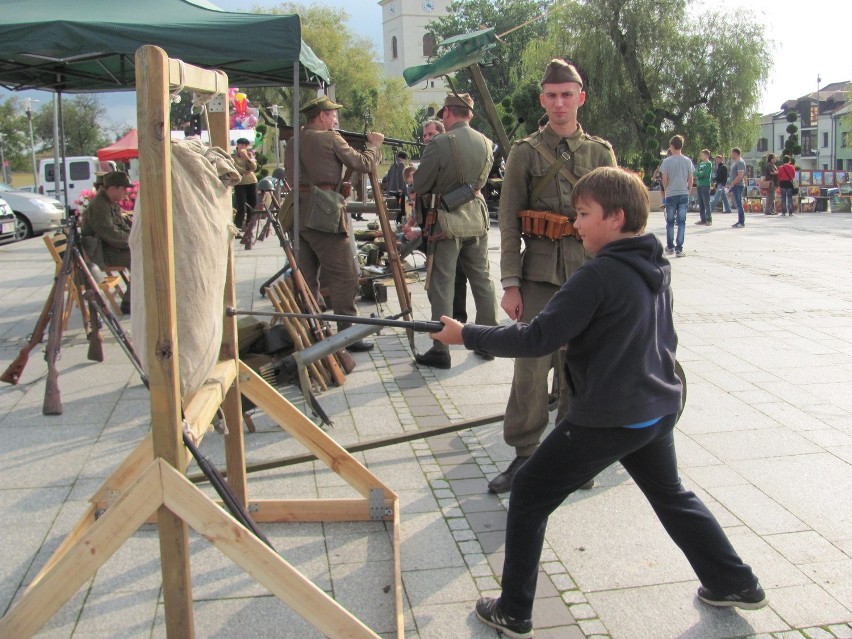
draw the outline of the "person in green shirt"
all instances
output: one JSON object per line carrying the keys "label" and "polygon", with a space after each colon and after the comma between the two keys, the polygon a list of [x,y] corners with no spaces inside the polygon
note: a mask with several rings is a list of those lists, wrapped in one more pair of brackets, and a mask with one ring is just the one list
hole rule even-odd
{"label": "person in green shirt", "polygon": [[710,159],[711,155],[709,149],[703,149],[700,153],[700,160],[697,165],[694,174],[697,190],[700,214],[700,220],[695,224],[708,226],[712,225],[712,209],[710,205],[710,191],[713,174],[713,165]]}

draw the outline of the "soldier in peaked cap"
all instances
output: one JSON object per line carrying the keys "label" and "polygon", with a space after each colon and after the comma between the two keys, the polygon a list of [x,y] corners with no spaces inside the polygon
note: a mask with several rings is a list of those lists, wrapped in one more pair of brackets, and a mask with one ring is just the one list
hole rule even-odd
{"label": "soldier in peaked cap", "polygon": [[[353,255],[352,230],[341,193],[344,166],[358,173],[372,172],[379,162],[384,135],[376,132],[367,133],[367,145],[362,153],[353,149],[335,129],[338,125],[337,110],[343,107],[323,95],[312,100],[300,108],[307,121],[300,131],[300,183],[294,184],[294,170],[293,145],[288,145],[286,152],[286,165],[287,179],[298,191],[300,210],[299,228],[292,231],[299,233],[300,243],[299,265],[314,296],[319,300],[319,272],[321,267],[330,289],[332,307],[335,314],[357,316],[355,298],[358,288],[359,271]],[[373,348],[373,343],[362,340],[347,347],[350,351],[363,351]],[[346,329],[350,324],[339,323],[338,330]]]}
{"label": "soldier in peaked cap", "polygon": [[[473,111],[473,99],[467,93],[447,95],[443,106],[438,112],[446,128],[446,132],[435,136],[426,148],[414,177],[414,190],[419,197],[437,195],[441,202],[433,211],[434,223],[427,221],[424,232],[428,234],[430,261],[428,296],[433,320],[452,314],[457,264],[461,264],[470,283],[476,309],[476,323],[496,326],[496,299],[489,273],[488,248],[489,215],[481,189],[485,184],[493,161],[492,141],[470,127]],[[452,365],[448,346],[433,340],[433,347],[415,358],[418,364],[445,369]],[[462,185],[468,185],[469,200],[452,206],[446,202],[452,199],[446,195]],[[477,353],[485,359],[494,359],[486,353]]]}
{"label": "soldier in peaked cap", "polygon": [[[549,300],[588,257],[570,222],[577,216],[570,202],[573,185],[582,176],[600,166],[616,166],[616,159],[609,141],[586,134],[577,119],[578,110],[586,100],[582,78],[573,64],[554,58],[546,66],[541,81],[540,103],[547,113],[548,123],[540,130],[515,144],[507,158],[499,208],[499,223],[501,235],[501,283],[504,291],[501,306],[511,319],[528,322],[541,311]],[[489,490],[494,493],[508,492],[515,473],[534,452],[548,423],[548,374],[552,366],[559,380],[559,404],[557,420],[565,414],[572,393],[564,378],[563,356],[558,352],[541,358],[519,358],[515,360],[513,381],[504,421],[504,441],[515,449],[516,457],[507,469],[489,482]]]}
{"label": "soldier in peaked cap", "polygon": [[[102,180],[103,187],[83,213],[81,228],[81,238],[89,259],[102,269],[108,266],[131,268],[131,255],[129,245],[130,224],[118,203],[125,198],[128,187],[133,185],[127,173],[116,171],[103,175]],[[129,285],[120,308],[125,315],[130,313]]]}

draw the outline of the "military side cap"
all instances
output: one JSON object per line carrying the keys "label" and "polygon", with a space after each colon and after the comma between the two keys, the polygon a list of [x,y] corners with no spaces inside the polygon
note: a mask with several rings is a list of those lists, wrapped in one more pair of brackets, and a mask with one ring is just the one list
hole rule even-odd
{"label": "military side cap", "polygon": [[540,83],[542,86],[546,84],[557,84],[573,82],[583,85],[583,81],[575,67],[561,59],[552,59],[547,65]]}
{"label": "military side cap", "polygon": [[452,93],[446,96],[444,104],[441,109],[437,113],[437,117],[441,118],[443,115],[444,109],[449,106],[460,107],[473,110],[474,101],[472,97],[467,93],[454,94]]}
{"label": "military side cap", "polygon": [[300,107],[300,112],[310,118],[322,111],[342,109],[343,105],[330,100],[325,94],[310,101],[306,104]]}
{"label": "military side cap", "polygon": [[114,187],[130,187],[132,184],[127,174],[120,171],[114,171],[103,176],[103,184],[105,188]]}

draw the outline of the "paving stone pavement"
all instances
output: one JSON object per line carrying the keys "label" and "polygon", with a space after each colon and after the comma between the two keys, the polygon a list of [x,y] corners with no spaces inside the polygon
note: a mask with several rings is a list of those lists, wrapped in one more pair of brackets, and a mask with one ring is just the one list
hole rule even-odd
{"label": "paving stone pavement", "polygon": [[[683,258],[672,259],[678,353],[688,377],[690,397],[676,434],[682,480],[708,504],[769,593],[769,606],[755,613],[713,609],[695,600],[696,577],[623,469],[616,465],[598,476],[595,488],[572,495],[549,521],[533,622],[539,639],[852,639],[852,358],[852,214],[804,214],[791,219],[749,214],[744,229],[730,229],[731,215],[716,214],[713,227],[697,227],[690,212]],[[85,510],[91,495],[148,430],[148,395],[113,339],[107,334],[104,363],[86,361],[86,341],[79,317],[73,316],[63,344],[60,374],[64,414],[42,416],[45,369],[41,347],[32,353],[20,385],[0,387],[0,544],[5,560],[0,567],[0,611],[6,612]],[[357,458],[400,494],[406,637],[491,639],[497,634],[478,623],[470,612],[478,596],[499,591],[507,499],[487,494],[486,483],[513,459],[497,423],[357,454]],[[502,413],[511,383],[512,364],[504,360],[486,362],[456,346],[450,371],[415,367],[404,333],[384,329],[373,352],[355,354],[358,365],[344,385],[318,397],[336,424],[327,432],[344,444]],[[262,525],[280,554],[384,637],[392,637],[391,546],[381,523]],[[144,525],[36,636],[54,638],[165,637],[157,531]],[[197,637],[320,637],[317,632],[195,533],[190,537]],[[15,358],[33,327],[51,284],[53,265],[40,239],[0,246],[0,369]],[[249,475],[251,498],[353,496],[351,487],[316,462]],[[270,310],[257,288],[283,263],[278,244],[268,239],[249,251],[235,244],[238,303],[242,309]],[[247,460],[258,462],[301,452],[299,446],[261,413],[254,414],[257,432],[246,436]],[[430,317],[421,282],[410,284],[416,318]],[[222,464],[221,437],[212,433],[202,442],[205,454]],[[499,233],[490,232],[492,275],[499,291]],[[649,230],[664,238],[663,213],[653,212]],[[382,314],[398,311],[392,288]],[[281,392],[301,408],[300,396],[292,387]],[[429,348],[428,336],[416,335],[417,349]],[[362,314],[377,309],[362,301]]]}

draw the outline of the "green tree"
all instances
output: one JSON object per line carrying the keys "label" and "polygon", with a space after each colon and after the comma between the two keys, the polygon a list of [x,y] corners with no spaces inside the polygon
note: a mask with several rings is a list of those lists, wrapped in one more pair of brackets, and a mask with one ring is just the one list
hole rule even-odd
{"label": "green tree", "polygon": [[[67,156],[82,156],[95,155],[96,150],[112,142],[112,132],[111,127],[101,124],[107,121],[107,111],[96,95],[82,94],[69,98],[63,97],[62,109],[64,126],[65,152]],[[44,105],[33,117],[34,135],[48,147],[53,147],[53,102]]]}
{"label": "green tree", "polygon": [[2,135],[3,155],[11,171],[29,171],[31,167],[31,162],[27,119],[24,110],[23,101],[16,97],[12,96],[0,102],[0,135]]}
{"label": "green tree", "polygon": [[[551,4],[551,0],[456,0],[449,5],[448,14],[430,23],[429,28],[439,42],[452,36],[476,31],[488,27],[494,28],[498,35],[504,34],[499,45],[490,51],[481,68],[485,82],[501,117],[510,113],[503,103],[504,99],[511,97],[516,86],[527,81],[518,63],[528,42],[545,37],[547,25],[544,19],[535,19],[544,16]],[[525,129],[530,132],[543,111],[538,105],[531,113],[528,105],[519,98],[508,103],[516,114],[525,119]],[[476,103],[481,105],[481,98],[468,73],[463,71],[454,75],[453,82],[457,91],[471,93]],[[473,125],[487,135],[494,137],[489,125],[484,118],[475,118]],[[510,130],[516,121],[514,117],[503,125]]]}
{"label": "green tree", "polygon": [[738,6],[736,15],[716,8],[702,13],[694,0],[674,0],[664,3],[653,0],[588,0],[582,3],[560,2],[550,14],[547,37],[530,42],[524,51],[522,76],[534,77],[557,52],[576,63],[586,81],[587,101],[579,113],[584,129],[611,140],[622,163],[639,161],[647,147],[647,112],[653,113],[653,124],[659,131],[659,148],[666,148],[671,134],[684,134],[690,152],[703,148],[726,148],[735,144],[749,149],[758,130],[754,114],[772,62],[762,23],[748,10]]}
{"label": "green tree", "polygon": [[801,147],[799,143],[798,128],[795,123],[798,119],[798,115],[795,111],[791,111],[787,114],[786,119],[789,123],[786,128],[786,132],[790,135],[785,142],[783,154],[789,156],[795,165],[795,156],[801,154]]}
{"label": "green tree", "polygon": [[[400,79],[385,79],[382,67],[377,60],[378,56],[371,39],[356,34],[346,26],[350,16],[344,9],[316,4],[284,2],[275,7],[257,10],[257,12],[279,14],[298,14],[301,18],[302,38],[328,67],[335,90],[335,99],[345,106],[339,113],[340,128],[361,132],[364,128],[365,117],[368,111],[373,119],[372,129],[393,137],[407,138],[414,124],[410,99]],[[274,104],[281,105],[280,117],[290,125],[291,89],[282,88],[245,91],[251,104],[260,108],[262,120],[275,126],[267,106]],[[299,100],[304,103],[316,94],[313,89],[303,89]]]}

